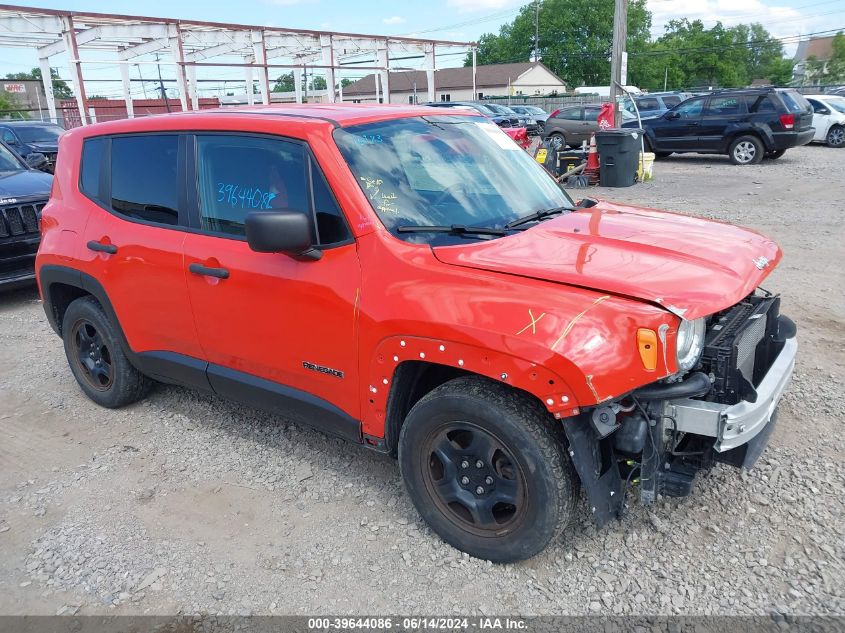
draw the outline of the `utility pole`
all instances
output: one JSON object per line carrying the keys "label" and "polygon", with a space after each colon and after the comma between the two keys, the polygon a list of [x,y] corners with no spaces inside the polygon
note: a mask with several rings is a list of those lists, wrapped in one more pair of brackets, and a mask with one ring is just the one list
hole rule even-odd
{"label": "utility pole", "polygon": [[160,55],[156,54],[156,59],[158,72],[159,86],[162,98],[164,99],[165,106],[168,113],[170,113],[171,109],[165,88],[163,82],[159,61],[159,56]]}
{"label": "utility pole", "polygon": [[617,99],[622,91],[620,86],[625,84],[627,80],[623,75],[623,65],[627,65],[623,60],[626,54],[628,0],[615,0],[611,65],[611,75],[610,98],[615,107],[614,127],[621,127],[621,111]]}
{"label": "utility pole", "polygon": [[535,62],[539,61],[540,57],[539,52],[539,16],[540,0],[535,0],[535,24],[534,47],[534,57],[533,61]]}

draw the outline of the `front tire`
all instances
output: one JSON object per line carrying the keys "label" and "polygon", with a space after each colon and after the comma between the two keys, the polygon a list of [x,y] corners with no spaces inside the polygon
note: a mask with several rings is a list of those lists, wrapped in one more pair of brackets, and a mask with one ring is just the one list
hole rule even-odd
{"label": "front tire", "polygon": [[577,481],[570,461],[564,453],[562,431],[538,402],[505,386],[480,377],[455,378],[431,391],[412,408],[401,430],[398,451],[400,469],[411,500],[430,527],[450,545],[475,557],[498,563],[514,562],[535,556],[568,525],[576,501]]}
{"label": "front tire", "polygon": [[845,146],[845,127],[838,125],[834,125],[829,130],[826,138],[826,142],[829,147],[839,148]]}
{"label": "front tire", "polygon": [[63,318],[62,331],[65,351],[71,371],[82,389],[89,398],[103,407],[116,408],[127,405],[143,398],[150,390],[153,382],[137,370],[125,356],[115,327],[111,322],[98,301],[94,297],[88,296],[74,300],[68,307]]}
{"label": "front tire", "polygon": [[731,144],[729,150],[729,156],[732,163],[736,165],[741,165],[758,164],[762,161],[765,151],[762,143],[759,138],[751,135],[737,137]]}

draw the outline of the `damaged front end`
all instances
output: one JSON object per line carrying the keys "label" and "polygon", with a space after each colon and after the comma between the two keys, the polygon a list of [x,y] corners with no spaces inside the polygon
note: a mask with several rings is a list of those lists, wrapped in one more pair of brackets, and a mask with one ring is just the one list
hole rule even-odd
{"label": "damaged front end", "polygon": [[797,347],[795,323],[779,313],[780,298],[761,291],[706,319],[703,350],[688,373],[658,381],[564,421],[570,454],[588,497],[595,522],[599,527],[623,513],[626,492],[630,484],[638,484],[642,503],[653,503],[659,495],[678,497],[689,495],[697,473],[719,462],[750,469],[764,450],[777,419],[777,406],[793,372]]}

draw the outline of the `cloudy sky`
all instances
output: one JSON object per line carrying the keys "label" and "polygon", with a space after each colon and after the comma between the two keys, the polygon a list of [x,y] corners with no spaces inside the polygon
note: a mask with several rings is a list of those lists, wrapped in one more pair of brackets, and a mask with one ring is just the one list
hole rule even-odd
{"label": "cloudy sky", "polygon": [[[511,20],[528,0],[435,0],[398,2],[390,0],[241,0],[226,2],[215,0],[183,0],[177,3],[170,0],[40,0],[31,3],[24,0],[17,4],[61,9],[154,16],[274,26],[388,35],[407,35],[471,42],[485,32],[497,31],[501,24]],[[845,30],[845,0],[647,0],[654,17],[652,33],[655,37],[663,33],[664,24],[674,18],[702,19],[708,27],[720,20],[726,25],[742,22],[761,22],[774,36],[783,38],[841,27]],[[38,62],[33,51],[18,49],[0,49],[0,75],[32,68]],[[460,55],[438,59],[438,66],[457,65],[462,61]],[[243,74],[237,69],[221,70],[221,74],[229,73],[239,77]],[[92,69],[96,77],[106,76],[108,69]],[[795,52],[795,43],[786,43],[787,53]]]}

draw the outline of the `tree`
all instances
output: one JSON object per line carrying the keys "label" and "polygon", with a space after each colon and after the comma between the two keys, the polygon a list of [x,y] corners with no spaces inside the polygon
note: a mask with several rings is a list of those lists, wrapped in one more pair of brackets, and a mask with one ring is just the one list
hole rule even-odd
{"label": "tree", "polygon": [[309,90],[315,91],[327,89],[327,82],[324,76],[315,76],[312,80],[309,85]]}
{"label": "tree", "polygon": [[[612,41],[614,0],[542,0],[539,11],[539,47],[543,63],[571,86],[590,85],[608,85],[610,75],[610,56]],[[535,5],[531,3],[522,7],[519,14],[512,22],[502,25],[498,34],[484,34],[478,39],[477,64],[488,64],[529,61],[534,45],[534,31]],[[648,45],[651,14],[646,8],[646,0],[631,0],[628,11],[628,50],[630,54],[643,50]],[[468,55],[464,65],[471,65],[471,55]]]}
{"label": "tree", "polygon": [[0,119],[9,118],[28,118],[28,114],[19,110],[18,109],[19,105],[13,94],[2,92],[0,92]]}
{"label": "tree", "polygon": [[806,68],[805,72],[807,79],[815,83],[823,84],[832,83],[840,83],[845,82],[845,36],[842,32],[838,32],[833,38],[832,43],[832,53],[830,59],[826,60],[821,60],[814,56],[808,56],[806,63]]}
{"label": "tree", "polygon": [[277,78],[271,92],[293,92],[295,89],[295,80],[293,71],[281,75]]}
{"label": "tree", "polygon": [[354,83],[354,81],[348,78],[342,78],[340,83],[343,88],[344,88]]}
{"label": "tree", "polygon": [[[71,89],[64,80],[59,79],[59,75],[56,69],[50,68],[52,80],[54,97],[58,99],[68,99],[73,98],[73,93]],[[42,80],[41,68],[33,68],[30,72],[10,73],[6,75],[6,79],[19,80]]]}

